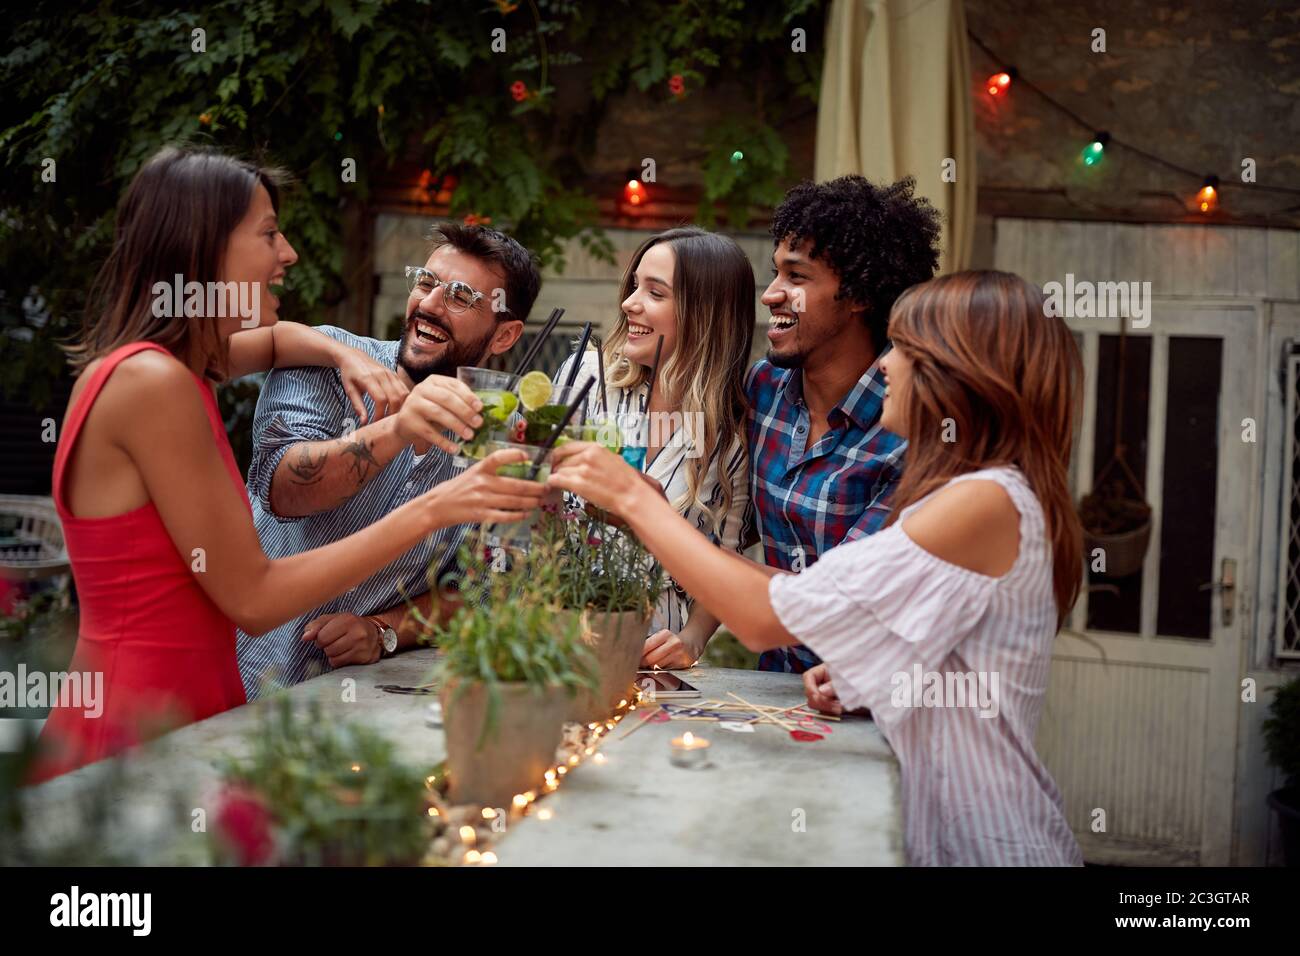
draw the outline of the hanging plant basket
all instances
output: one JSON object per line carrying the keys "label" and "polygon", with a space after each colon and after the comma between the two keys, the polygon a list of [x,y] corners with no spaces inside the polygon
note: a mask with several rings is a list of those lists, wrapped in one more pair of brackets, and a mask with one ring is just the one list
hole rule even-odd
{"label": "hanging plant basket", "polygon": [[1126,495],[1121,484],[1117,482],[1096,489],[1080,502],[1080,515],[1084,530],[1085,558],[1090,560],[1096,549],[1101,548],[1105,557],[1105,570],[1100,575],[1113,578],[1126,577],[1141,571],[1149,544],[1152,526],[1150,505],[1143,500]]}
{"label": "hanging plant basket", "polygon": [[1117,389],[1114,426],[1115,441],[1111,458],[1096,477],[1093,490],[1080,501],[1079,512],[1083,533],[1085,560],[1090,567],[1094,551],[1101,548],[1104,556],[1104,569],[1093,573],[1110,578],[1126,577],[1141,572],[1150,540],[1152,525],[1152,508],[1145,498],[1143,487],[1126,461],[1126,449],[1122,439],[1125,380],[1125,329],[1121,318],[1116,367]]}

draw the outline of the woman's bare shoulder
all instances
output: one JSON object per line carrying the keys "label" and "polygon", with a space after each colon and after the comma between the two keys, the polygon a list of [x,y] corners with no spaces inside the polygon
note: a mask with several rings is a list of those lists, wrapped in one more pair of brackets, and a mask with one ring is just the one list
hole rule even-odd
{"label": "woman's bare shoulder", "polygon": [[[169,353],[147,349],[123,359],[107,380],[95,403],[101,422],[120,424],[124,432],[138,432],[141,426],[170,421],[188,423],[206,416],[197,388],[197,382],[188,367]],[[93,374],[99,359],[82,372],[77,388]]]}
{"label": "woman's bare shoulder", "polygon": [[971,479],[952,483],[940,489],[902,522],[904,532],[920,547],[944,561],[980,574],[997,577],[1009,571],[1018,555],[1020,514],[1010,495],[998,482],[986,479]]}

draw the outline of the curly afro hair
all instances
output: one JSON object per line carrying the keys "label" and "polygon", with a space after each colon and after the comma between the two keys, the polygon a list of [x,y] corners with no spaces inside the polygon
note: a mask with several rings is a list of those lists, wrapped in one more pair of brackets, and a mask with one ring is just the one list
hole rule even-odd
{"label": "curly afro hair", "polygon": [[866,319],[876,350],[883,350],[890,311],[897,297],[908,288],[933,277],[939,259],[940,214],[925,198],[913,195],[915,181],[911,176],[890,185],[876,186],[860,175],[850,175],[823,183],[804,182],[792,188],[774,213],[771,229],[775,244],[787,239],[793,248],[810,243],[809,255],[828,264],[841,280],[837,300],[847,299],[866,306]]}

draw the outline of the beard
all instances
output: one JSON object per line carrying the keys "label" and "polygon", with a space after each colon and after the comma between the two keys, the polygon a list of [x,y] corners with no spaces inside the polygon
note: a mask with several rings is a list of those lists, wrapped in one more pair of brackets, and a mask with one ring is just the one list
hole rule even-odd
{"label": "beard", "polygon": [[[463,343],[455,338],[445,322],[432,315],[416,310],[408,318],[397,356],[397,365],[405,371],[415,385],[432,375],[455,377],[457,368],[463,366],[477,366],[482,359],[495,330],[490,329],[476,341]],[[414,322],[417,317],[422,321],[439,329],[448,339],[439,354],[427,357],[414,355],[408,345],[415,334]]]}
{"label": "beard", "polygon": [[786,353],[778,353],[775,349],[769,348],[766,354],[766,358],[774,367],[785,369],[801,368],[807,357],[806,353],[801,351]]}

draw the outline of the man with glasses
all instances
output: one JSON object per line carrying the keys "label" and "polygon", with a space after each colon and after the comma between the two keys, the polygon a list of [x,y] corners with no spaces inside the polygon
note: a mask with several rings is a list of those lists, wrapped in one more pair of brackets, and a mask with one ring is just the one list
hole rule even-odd
{"label": "man with glasses", "polygon": [[[406,267],[409,294],[400,341],[380,341],[324,325],[317,330],[364,352],[395,371],[410,393],[395,396],[381,409],[365,398],[369,421],[358,424],[336,370],[319,368],[282,369],[271,372],[259,396],[253,427],[254,451],[247,484],[258,533],[267,556],[277,558],[324,545],[366,527],[396,507],[464,471],[453,461],[461,442],[481,423],[481,402],[455,377],[457,366],[481,366],[517,343],[542,283],[534,257],[513,239],[485,226],[445,223],[434,228],[432,251],[423,265]],[[287,686],[334,667],[373,662],[417,641],[418,627],[408,619],[406,599],[411,597],[425,615],[450,613],[450,600],[434,611],[431,591],[454,566],[465,525],[443,529],[362,584],[277,629],[257,637],[239,631],[237,649],[240,671],[250,700],[266,686]]]}

